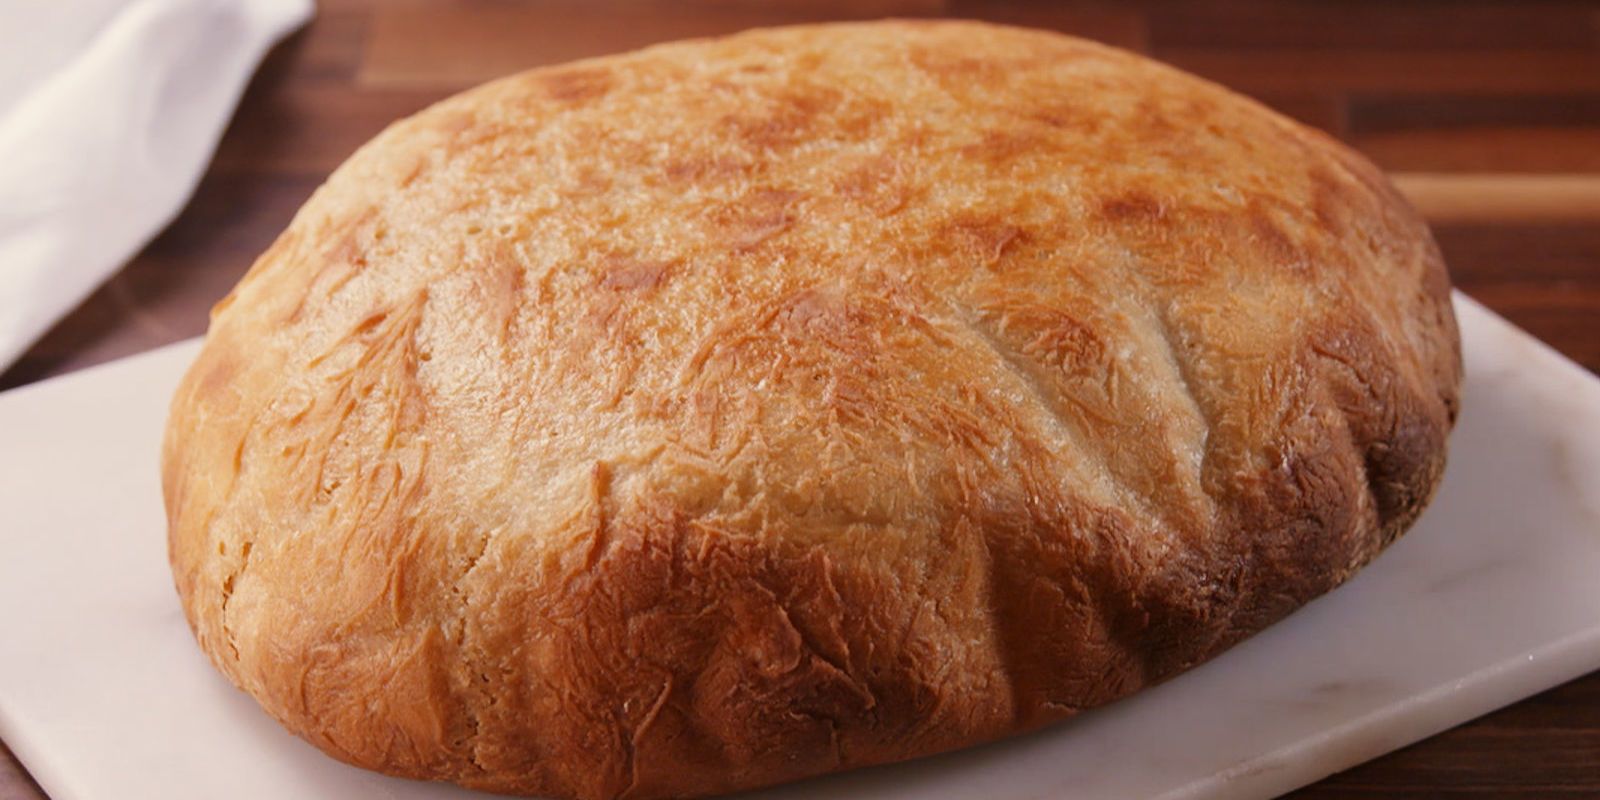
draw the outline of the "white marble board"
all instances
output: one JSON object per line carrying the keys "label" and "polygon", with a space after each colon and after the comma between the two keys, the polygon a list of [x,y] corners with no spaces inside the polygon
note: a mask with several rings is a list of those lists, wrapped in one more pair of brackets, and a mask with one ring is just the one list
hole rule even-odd
{"label": "white marble board", "polygon": [[[1468,361],[1464,406],[1442,491],[1415,529],[1352,582],[1212,662],[1151,691],[1035,735],[956,754],[782,787],[756,797],[923,798],[1261,798],[1279,794],[1600,667],[1600,381],[1468,300],[1458,300]],[[474,796],[452,787],[386,778],[337,763],[282,731],[212,670],[189,637],[167,574],[156,453],[169,394],[197,345],[186,343],[0,395],[0,734],[56,800],[184,800],[188,798],[433,798]]]}

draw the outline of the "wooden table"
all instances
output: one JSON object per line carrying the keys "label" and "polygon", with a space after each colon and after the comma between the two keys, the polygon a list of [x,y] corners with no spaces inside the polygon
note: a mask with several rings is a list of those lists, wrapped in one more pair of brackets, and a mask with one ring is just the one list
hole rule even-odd
{"label": "wooden table", "polygon": [[[388,122],[467,86],[517,69],[682,37],[727,32],[758,25],[840,18],[943,15],[977,17],[1054,28],[1143,51],[1247,93],[1299,119],[1341,136],[1386,168],[1432,223],[1459,287],[1593,371],[1600,366],[1600,4],[1575,2],[1289,3],[1214,0],[1192,3],[974,3],[957,0],[634,0],[630,2],[558,2],[321,0],[319,18],[272,53],[249,90],[197,194],[182,215],[130,264],[0,376],[0,390],[56,375],[202,333],[208,307],[236,281],[328,171]],[[1600,672],[1318,783],[1292,796],[1301,800],[1343,797],[1600,797]],[[0,800],[44,797],[0,743]]]}

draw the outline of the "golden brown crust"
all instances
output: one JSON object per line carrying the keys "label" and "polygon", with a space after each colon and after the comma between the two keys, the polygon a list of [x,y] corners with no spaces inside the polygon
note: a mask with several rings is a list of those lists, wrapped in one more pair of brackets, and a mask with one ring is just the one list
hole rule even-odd
{"label": "golden brown crust", "polygon": [[968,23],[887,23],[764,30],[525,73],[458,96],[391,127],[334,174],[215,314],[208,343],[175,398],[163,458],[176,585],[200,643],[222,671],[292,730],[337,757],[372,769],[502,791],[585,798],[695,796],[923,755],[1028,729],[1127,694],[1202,661],[1343,581],[1411,523],[1440,477],[1461,368],[1445,269],[1424,225],[1372,166],[1340,145],[1220,88],[1126,53],[1058,35]]}

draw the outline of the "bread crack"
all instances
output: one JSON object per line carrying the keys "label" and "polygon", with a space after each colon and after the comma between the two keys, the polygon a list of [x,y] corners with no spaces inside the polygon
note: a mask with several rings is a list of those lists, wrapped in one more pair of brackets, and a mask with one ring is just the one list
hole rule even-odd
{"label": "bread crack", "polygon": [[674,687],[673,676],[668,672],[661,688],[651,706],[634,727],[624,744],[625,767],[624,771],[628,776],[626,787],[622,792],[618,793],[617,797],[627,797],[632,795],[638,783],[636,755],[640,742],[654,724],[665,705]]}
{"label": "bread crack", "polygon": [[1151,507],[1149,501],[1112,470],[1098,461],[1099,453],[1089,443],[1083,432],[1073,425],[1063,407],[1063,398],[1043,385],[1039,373],[1043,367],[1013,350],[981,321],[981,314],[969,308],[958,316],[963,327],[1023,386],[1035,406],[1043,412],[1049,423],[1069,440],[1105,488],[1121,501],[1140,510],[1147,519],[1159,520],[1160,516]]}
{"label": "bread crack", "polygon": [[254,539],[248,539],[242,545],[239,565],[223,580],[221,588],[222,595],[220,617],[225,641],[235,662],[241,659],[235,636],[228,618],[228,610],[237,582],[249,566],[254,543]]}
{"label": "bread crack", "polygon": [[450,592],[460,600],[454,624],[456,650],[465,666],[467,688],[461,694],[468,731],[466,738],[458,744],[471,767],[479,773],[487,771],[479,759],[477,751],[481,730],[485,691],[482,685],[487,680],[468,645],[467,621],[471,614],[472,605],[470,595],[462,585],[477,566],[487,551],[490,535],[486,533],[477,538],[476,546],[466,559],[465,565],[450,586]]}

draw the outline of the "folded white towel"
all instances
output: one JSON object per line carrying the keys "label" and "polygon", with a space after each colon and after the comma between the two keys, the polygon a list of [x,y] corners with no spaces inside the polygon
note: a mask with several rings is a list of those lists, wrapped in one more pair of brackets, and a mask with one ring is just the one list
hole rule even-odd
{"label": "folded white towel", "polygon": [[0,369],[14,360],[42,333],[110,276],[178,213],[197,184],[249,78],[269,46],[310,18],[313,0],[26,0],[0,3],[0,259]]}

